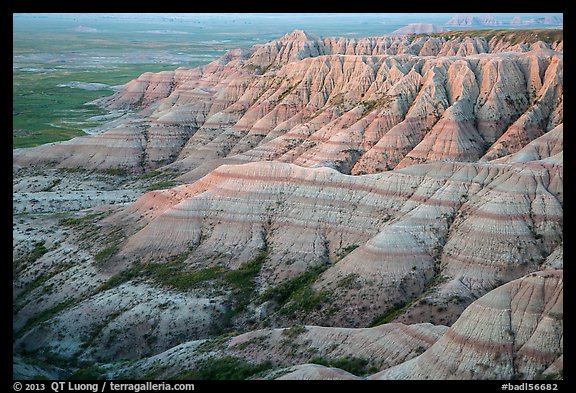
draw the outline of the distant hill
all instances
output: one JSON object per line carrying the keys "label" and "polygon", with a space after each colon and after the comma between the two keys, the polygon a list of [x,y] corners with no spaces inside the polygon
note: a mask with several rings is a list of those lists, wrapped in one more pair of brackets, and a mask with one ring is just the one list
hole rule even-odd
{"label": "distant hill", "polygon": [[448,31],[444,27],[437,25],[433,24],[415,23],[411,23],[390,33],[389,35],[398,36],[402,36],[414,34],[424,34],[442,32]]}
{"label": "distant hill", "polygon": [[449,20],[445,25],[447,26],[462,27],[485,26],[493,26],[502,25],[504,21],[500,21],[491,15],[487,15],[483,17],[477,17],[469,15],[456,15]]}
{"label": "distant hill", "polygon": [[446,26],[455,27],[469,27],[492,26],[496,26],[509,25],[513,26],[522,25],[533,25],[537,24],[550,25],[563,25],[563,15],[558,15],[544,16],[536,18],[524,19],[520,16],[516,16],[509,20],[499,20],[491,15],[487,15],[480,17],[469,15],[455,15],[445,23]]}

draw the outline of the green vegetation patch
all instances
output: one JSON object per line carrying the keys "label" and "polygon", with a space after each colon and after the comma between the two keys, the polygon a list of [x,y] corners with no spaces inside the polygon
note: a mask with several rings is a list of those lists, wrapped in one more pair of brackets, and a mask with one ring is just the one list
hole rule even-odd
{"label": "green vegetation patch", "polygon": [[330,294],[326,289],[318,292],[312,289],[312,284],[316,281],[320,274],[327,269],[330,265],[320,265],[312,268],[294,278],[281,283],[275,287],[269,289],[260,296],[262,301],[272,300],[279,304],[281,313],[287,315],[293,315],[299,311],[309,312],[320,308],[322,304],[328,302],[330,298]]}
{"label": "green vegetation patch", "polygon": [[230,340],[232,336],[235,336],[237,332],[223,334],[214,338],[208,339],[201,343],[196,347],[195,351],[199,353],[205,353],[215,351],[222,351],[227,348],[227,344]]}
{"label": "green vegetation patch", "polygon": [[39,313],[28,319],[25,325],[19,330],[15,333],[15,337],[19,337],[30,328],[35,325],[42,323],[50,319],[65,309],[71,306],[77,302],[77,299],[69,299],[62,302],[51,308],[49,308]]}
{"label": "green vegetation patch", "polygon": [[138,178],[143,179],[147,179],[151,178],[156,177],[163,174],[165,172],[158,170],[151,170],[153,171],[149,171],[143,174]]}
{"label": "green vegetation patch", "polygon": [[126,176],[130,174],[130,173],[127,169],[123,168],[108,168],[103,171],[105,174],[113,176]]}
{"label": "green vegetation patch", "polygon": [[208,281],[214,280],[220,278],[225,271],[222,267],[213,267],[190,271],[183,270],[185,266],[180,262],[172,262],[166,263],[148,263],[142,264],[138,263],[131,268],[123,271],[111,277],[104,283],[98,287],[97,292],[108,290],[139,277],[148,278],[164,286],[180,291],[188,291],[199,287]]}
{"label": "green vegetation patch", "polygon": [[359,276],[357,273],[352,273],[347,275],[338,281],[337,286],[337,287],[342,288],[352,288],[356,280]]}
{"label": "green vegetation patch", "polygon": [[[255,289],[255,278],[260,271],[263,262],[268,254],[264,252],[260,253],[252,260],[243,265],[238,270],[228,270],[221,266],[210,267],[194,270],[186,270],[185,262],[190,252],[186,252],[172,257],[171,261],[166,263],[137,263],[131,268],[114,275],[99,287],[98,291],[107,290],[139,277],[148,278],[164,286],[181,291],[187,291],[201,287],[210,282],[215,282],[230,287],[236,291],[237,299],[248,300],[251,294]],[[101,251],[103,258],[113,254],[113,245]]]}
{"label": "green vegetation patch", "polygon": [[286,329],[282,331],[282,335],[287,337],[291,339],[293,339],[306,332],[307,330],[305,326],[299,325],[297,325],[290,328]]}
{"label": "green vegetation patch", "polygon": [[211,267],[190,271],[184,270],[184,262],[188,254],[186,253],[176,257],[171,262],[163,264],[151,263],[142,265],[142,270],[144,274],[162,285],[170,287],[178,290],[185,291],[196,288],[209,281],[216,281],[235,290],[237,300],[242,302],[249,300],[249,296],[255,290],[255,278],[260,271],[262,264],[267,256],[267,252],[262,252],[253,259],[246,263],[236,270],[227,270],[221,266]]}
{"label": "green vegetation patch", "polygon": [[72,380],[102,380],[106,379],[106,370],[99,366],[94,364],[82,368],[70,375],[67,379]]}
{"label": "green vegetation patch", "polygon": [[262,346],[265,341],[267,340],[267,336],[261,335],[263,336],[260,336],[254,337],[246,341],[237,344],[232,347],[236,350],[243,350],[250,346]]}
{"label": "green vegetation patch", "polygon": [[285,313],[290,315],[300,311],[307,312],[320,309],[322,305],[328,302],[330,298],[329,291],[325,290],[318,292],[315,291],[311,288],[307,288],[293,296],[290,302],[286,305],[285,309]]}
{"label": "green vegetation patch", "polygon": [[210,358],[199,363],[196,369],[176,375],[172,379],[183,380],[244,380],[270,369],[274,366],[268,361],[256,364],[250,363],[243,359],[231,356],[227,356],[220,358]]}
{"label": "green vegetation patch", "polygon": [[114,244],[98,252],[95,256],[95,261],[97,264],[101,264],[105,262],[119,251],[119,246],[115,244]]}
{"label": "green vegetation patch", "polygon": [[78,136],[86,135],[86,133],[80,130],[47,129],[40,131],[33,131],[18,129],[13,129],[13,148],[25,148],[32,147],[44,144],[68,140]]}
{"label": "green vegetation patch", "polygon": [[404,303],[398,303],[392,308],[380,316],[376,317],[373,321],[368,327],[373,327],[381,325],[387,323],[389,323],[404,313],[415,301],[411,300]]}
{"label": "green vegetation patch", "polygon": [[62,225],[71,226],[77,226],[92,223],[97,219],[101,217],[101,216],[106,213],[92,213],[86,215],[82,217],[74,218],[68,218],[60,220],[60,224]]}
{"label": "green vegetation patch", "polygon": [[131,280],[139,276],[140,271],[139,267],[138,267],[123,271],[115,275],[110,278],[104,283],[99,286],[96,291],[97,293],[103,291],[111,289]]}
{"label": "green vegetation patch", "polygon": [[165,181],[160,181],[152,184],[147,187],[147,191],[151,191],[163,189],[166,189],[174,187],[178,184],[176,182],[172,180],[167,180]]}
{"label": "green vegetation patch", "polygon": [[213,267],[190,271],[183,271],[183,266],[179,263],[157,264],[159,263],[150,263],[143,265],[143,274],[149,277],[162,285],[181,291],[187,291],[198,287],[202,284],[208,281],[214,280],[222,276],[225,270],[221,267]]}
{"label": "green vegetation patch", "polygon": [[357,244],[352,244],[345,247],[336,254],[339,259],[342,259],[357,248],[360,246]]}
{"label": "green vegetation patch", "polygon": [[225,332],[231,332],[234,328],[232,321],[241,313],[242,313],[255,295],[256,284],[255,280],[259,273],[264,262],[268,255],[268,251],[262,251],[250,261],[241,266],[239,269],[226,272],[222,278],[224,284],[232,288],[233,292],[230,298],[230,304],[222,315],[220,323],[220,328]]}
{"label": "green vegetation patch", "polygon": [[372,374],[378,371],[378,369],[374,367],[368,367],[369,361],[366,359],[355,357],[346,357],[328,360],[330,359],[319,357],[314,357],[308,362],[310,363],[322,365],[328,367],[332,367],[341,369],[349,372],[357,376]]}
{"label": "green vegetation patch", "polygon": [[28,264],[33,263],[49,251],[45,246],[45,240],[43,240],[34,242],[34,246],[30,252],[26,255],[19,259],[14,262],[14,270],[19,266]]}
{"label": "green vegetation patch", "polygon": [[259,273],[264,262],[268,255],[268,252],[261,252],[252,259],[252,260],[242,265],[239,269],[228,271],[224,276],[224,281],[230,286],[234,288],[242,295],[246,296],[252,293],[255,289],[255,278]]}

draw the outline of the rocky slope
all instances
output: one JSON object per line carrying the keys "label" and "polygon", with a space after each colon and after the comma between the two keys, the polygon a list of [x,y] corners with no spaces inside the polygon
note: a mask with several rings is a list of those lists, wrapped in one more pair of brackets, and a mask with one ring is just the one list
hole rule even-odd
{"label": "rocky slope", "polygon": [[[264,329],[230,337],[186,342],[159,354],[131,362],[104,364],[110,378],[124,378],[138,375],[159,378],[180,378],[216,359],[240,359],[248,365],[266,365],[259,378],[289,380],[321,379],[326,380],[395,379],[554,379],[563,377],[563,270],[546,270],[529,274],[495,289],[471,304],[452,327],[417,324],[407,325],[391,323],[372,328],[354,329],[313,326],[295,326],[289,329]],[[30,368],[19,364],[23,374]]]}
{"label": "rocky slope", "polygon": [[468,307],[456,323],[431,347],[421,355],[401,365],[390,368],[371,377],[378,379],[540,379],[546,375],[556,376],[562,370],[563,354],[563,271],[552,270],[532,274],[504,285],[481,298]]}
{"label": "rocky slope", "polygon": [[[386,380],[409,379],[436,379],[444,380],[499,379],[503,380],[524,379],[554,379],[562,376],[563,363],[563,271],[551,270],[531,274],[496,289],[470,305],[454,325],[449,329],[429,348],[420,355],[402,363],[371,375],[367,379]],[[310,364],[304,364],[289,368],[289,372],[278,378],[295,380],[310,379],[362,379],[343,370]]]}
{"label": "rocky slope", "polygon": [[245,50],[234,50],[206,67],[144,74],[98,104],[133,112],[119,125],[101,134],[14,152],[14,323],[15,375],[43,374],[38,362],[59,358],[58,367],[45,367],[43,375],[65,377],[83,364],[103,363],[105,375],[159,378],[185,376],[219,362],[246,362],[267,378],[359,379],[371,374],[378,379],[487,379],[534,378],[546,374],[556,378],[562,370],[563,163],[563,40],[541,41],[538,33],[521,42],[516,34],[386,37],[355,39],[317,37],[299,30],[274,41]]}
{"label": "rocky slope", "polygon": [[[173,378],[197,367],[208,359],[231,357],[241,359],[250,364],[264,364],[268,362],[273,365],[271,375],[286,374],[286,378],[290,378],[289,368],[309,361],[322,362],[334,362],[356,359],[357,363],[355,371],[368,373],[398,365],[421,354],[440,338],[448,329],[444,326],[434,326],[430,324],[416,324],[409,326],[397,323],[393,323],[372,328],[356,329],[298,325],[290,328],[262,329],[222,339],[202,340],[187,342],[162,353],[130,363],[118,368],[113,368],[114,377],[125,375],[149,375],[156,372],[159,378]],[[333,369],[331,374],[347,375],[352,379],[359,378],[340,369]],[[328,375],[324,375],[321,379],[333,379]]]}
{"label": "rocky slope", "polygon": [[[506,282],[537,268],[562,240],[562,165],[535,162],[529,167],[517,163],[500,165],[439,163],[415,166],[381,175],[350,177],[329,169],[307,169],[288,164],[264,163],[220,167],[204,178],[189,186],[147,194],[126,210],[107,219],[139,230],[128,238],[110,264],[117,267],[130,261],[156,260],[186,252],[186,262],[194,266],[208,267],[218,263],[234,269],[263,251],[268,252],[266,263],[260,275],[263,289],[273,286],[315,267],[324,266],[329,269],[321,274],[314,289],[332,295],[319,310],[301,316],[306,324],[313,321],[344,326],[362,326],[408,300],[419,302],[427,312],[424,318],[448,324],[462,311],[462,307],[500,282]],[[460,307],[434,312],[454,296],[462,300]]]}
{"label": "rocky slope", "polygon": [[[540,269],[543,264],[562,265],[562,166],[557,153],[542,160],[494,164],[448,163],[418,165],[381,174],[351,177],[326,168],[310,169],[282,163],[258,163],[220,167],[198,182],[168,190],[149,192],[130,206],[108,216],[100,225],[101,241],[92,236],[90,243],[115,242],[115,248],[90,251],[82,264],[59,266],[47,280],[33,281],[35,289],[18,295],[19,310],[16,316],[17,347],[32,351],[42,346],[64,355],[93,359],[134,358],[164,350],[184,339],[200,339],[230,323],[237,329],[264,324],[283,327],[296,323],[359,327],[395,319],[408,324],[423,322],[451,325],[470,302],[500,284]],[[229,298],[220,286],[230,281],[230,271],[246,272],[246,266],[257,266],[251,273],[254,281],[245,303],[239,305],[234,291]],[[171,286],[179,287],[178,280],[197,280],[200,286],[190,292],[170,291]],[[133,353],[133,343],[152,333],[154,338],[142,353]],[[47,324],[34,324],[34,316],[44,312],[57,312]],[[47,263],[58,255],[64,265],[66,248],[43,256],[39,261]],[[164,307],[182,311],[178,320],[165,320]],[[109,347],[118,334],[126,338],[120,348]],[[161,278],[163,272],[173,271],[174,282]],[[119,229],[129,237],[112,240]],[[191,331],[184,315],[197,327]],[[78,320],[88,309],[91,317]],[[259,266],[253,263],[265,251]],[[32,279],[20,276],[24,286]],[[233,318],[223,321],[229,309]],[[68,337],[64,344],[57,338]]]}

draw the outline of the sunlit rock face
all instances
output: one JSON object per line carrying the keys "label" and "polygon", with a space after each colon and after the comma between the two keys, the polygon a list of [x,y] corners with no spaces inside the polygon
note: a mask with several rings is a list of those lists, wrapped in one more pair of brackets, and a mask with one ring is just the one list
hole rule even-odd
{"label": "sunlit rock face", "polygon": [[447,160],[469,162],[495,159],[514,153],[563,122],[563,42],[514,43],[501,37],[487,39],[480,37],[448,38],[441,36],[346,38],[322,38],[297,30],[275,41],[245,50],[231,50],[218,60],[199,68],[147,73],[128,83],[112,96],[99,99],[96,103],[106,108],[132,110],[132,115],[122,123],[102,134],[15,152],[15,166],[46,162],[69,168],[80,166],[98,169],[120,167],[139,172],[167,165],[180,171],[188,171],[187,180],[196,180],[221,164],[270,160],[289,162],[302,166],[326,166],[348,174],[369,174],[426,162]]}

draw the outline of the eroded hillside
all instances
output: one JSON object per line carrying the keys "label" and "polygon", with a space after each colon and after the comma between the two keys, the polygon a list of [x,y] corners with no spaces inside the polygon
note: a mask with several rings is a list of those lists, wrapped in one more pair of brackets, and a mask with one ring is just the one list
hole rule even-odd
{"label": "eroded hillside", "polygon": [[[249,364],[247,377],[322,379],[456,379],[559,378],[562,374],[563,161],[563,40],[554,38],[445,33],[432,36],[350,38],[321,38],[297,30],[275,41],[245,50],[231,50],[219,60],[200,68],[144,74],[98,104],[106,108],[131,112],[123,122],[100,134],[14,152],[14,330],[15,376],[66,376],[88,365],[96,374],[142,378],[195,377],[218,362],[230,365]],[[488,324],[493,333],[479,327]]]}

